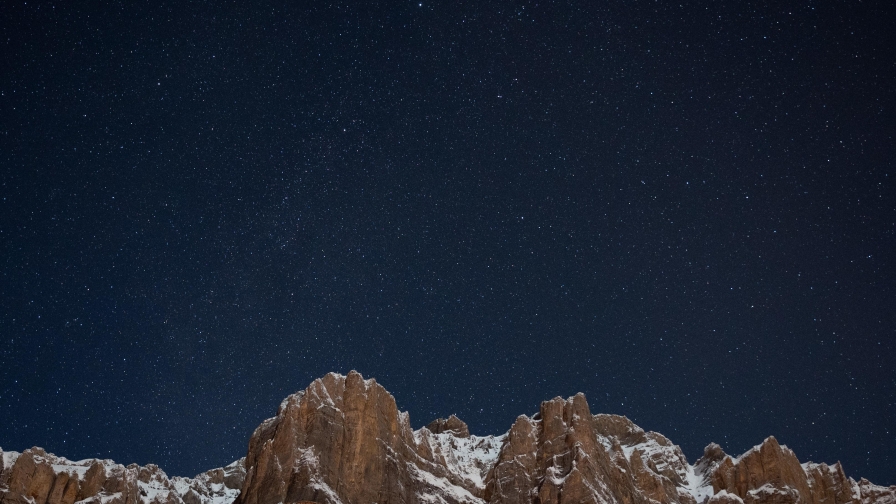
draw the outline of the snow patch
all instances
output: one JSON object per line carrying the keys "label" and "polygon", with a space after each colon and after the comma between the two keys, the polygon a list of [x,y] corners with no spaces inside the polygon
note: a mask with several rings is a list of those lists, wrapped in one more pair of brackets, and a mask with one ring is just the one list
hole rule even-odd
{"label": "snow patch", "polygon": [[704,474],[698,473],[693,465],[688,465],[687,469],[687,473],[684,486],[680,487],[693,497],[699,504],[713,496],[713,487]]}
{"label": "snow patch", "polygon": [[[428,504],[448,504],[453,501],[456,502],[474,504],[485,504],[483,500],[474,496],[464,488],[454,485],[444,478],[437,477],[430,473],[419,469],[415,464],[408,462],[407,467],[411,476],[418,481],[425,483],[430,488],[439,491],[435,493],[423,493],[416,495],[419,500]],[[447,500],[446,496],[452,500]]]}
{"label": "snow patch", "polygon": [[678,483],[688,484],[689,473],[693,473],[693,468],[687,461],[677,445],[672,444],[662,436],[651,432],[647,434],[647,441],[630,445],[621,446],[627,460],[631,460],[631,457],[635,450],[640,451],[643,462],[649,469],[653,465],[656,469],[657,474],[669,478]]}
{"label": "snow patch", "polygon": [[142,501],[151,503],[152,502],[161,502],[166,501],[170,494],[170,490],[158,481],[152,480],[147,483],[141,481],[137,481]]}
{"label": "snow patch", "polygon": [[52,464],[52,468],[57,475],[64,472],[72,475],[77,474],[82,480],[84,477],[89,467],[83,465],[65,464]]}
{"label": "snow patch", "polygon": [[507,435],[481,437],[472,435],[467,438],[460,438],[449,432],[437,434],[421,435],[422,429],[414,432],[415,438],[418,443],[428,440],[434,457],[443,460],[449,471],[471,482],[476,488],[484,489],[484,479],[497,460],[502,445]]}
{"label": "snow patch", "polygon": [[7,468],[12,467],[17,459],[20,455],[20,452],[10,451],[8,452],[4,451],[0,451],[2,453],[3,461],[2,467]]}

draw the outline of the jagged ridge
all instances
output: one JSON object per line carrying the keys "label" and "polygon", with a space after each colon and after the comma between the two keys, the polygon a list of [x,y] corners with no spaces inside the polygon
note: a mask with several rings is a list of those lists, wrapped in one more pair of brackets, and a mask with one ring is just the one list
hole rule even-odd
{"label": "jagged ridge", "polygon": [[135,464],[124,466],[111,460],[90,459],[73,461],[47,453],[42,448],[34,447],[21,453],[0,451],[0,504],[230,504],[237,496],[245,478],[244,459],[240,459],[223,468],[211,469],[192,478],[175,477],[170,478],[156,465],[139,466]]}
{"label": "jagged ridge", "polygon": [[475,437],[457,416],[439,419],[414,432],[406,412],[399,411],[392,396],[374,380],[351,371],[347,376],[331,373],[283,400],[276,416],[263,422],[251,436],[246,458],[190,479],[170,478],[155,465],[125,467],[108,460],[67,461],[34,448],[21,454],[0,451],[0,504],[293,504],[307,501],[328,504],[407,503],[481,504],[554,503],[690,504],[896,504],[896,486],[880,487],[865,480],[855,481],[845,475],[840,465],[800,463],[793,452],[772,437],[737,458],[726,455],[716,443],[706,447],[704,455],[691,466],[678,446],[659,433],[644,431],[622,415],[591,414],[584,394],[544,401],[535,416],[519,416],[508,432],[500,436]]}

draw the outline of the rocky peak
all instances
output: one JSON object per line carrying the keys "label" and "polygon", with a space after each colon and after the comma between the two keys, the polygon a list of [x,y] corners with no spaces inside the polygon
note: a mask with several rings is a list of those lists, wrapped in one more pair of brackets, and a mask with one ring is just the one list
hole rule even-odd
{"label": "rocky peak", "polygon": [[704,449],[704,454],[695,463],[693,467],[693,471],[696,477],[700,479],[702,483],[710,487],[710,493],[712,493],[712,476],[720,465],[728,456],[723,450],[721,446],[715,443],[710,443]]}
{"label": "rocky peak", "polygon": [[615,438],[622,444],[632,445],[646,442],[646,432],[626,417],[617,415],[607,414],[598,414],[594,416],[594,426],[597,433],[607,438]]}
{"label": "rocky peak", "polygon": [[853,482],[858,491],[857,492],[852,502],[858,501],[862,504],[896,504],[896,485],[892,485],[888,487],[884,487],[875,485],[863,477],[858,483]]}
{"label": "rocky peak", "polygon": [[[50,454],[37,446],[21,453],[0,451],[0,504],[117,504],[226,504],[235,499],[243,482],[243,458],[224,468],[215,469],[192,478],[169,478],[159,467],[153,464],[142,466],[135,464],[124,466],[109,460],[90,459],[73,461]],[[220,473],[220,481],[214,481]]]}
{"label": "rocky peak", "polygon": [[439,434],[444,432],[448,432],[459,438],[468,438],[470,435],[467,424],[453,414],[446,419],[440,418],[433,421],[425,427],[434,434]]}
{"label": "rocky peak", "polygon": [[321,503],[416,502],[424,496],[448,503],[476,502],[474,483],[448,470],[443,458],[438,460],[433,444],[411,430],[407,413],[398,410],[393,396],[373,380],[366,380],[353,370],[346,376],[331,373],[313,383],[304,391],[290,396],[281,406],[276,417],[265,421],[253,434],[247,458],[247,477],[237,504],[270,504],[307,500]]}
{"label": "rocky peak", "polygon": [[781,444],[771,435],[762,443],[736,458],[726,456],[712,473],[713,488],[717,491],[725,491],[740,498],[747,504],[794,504],[798,503],[817,504],[843,504],[860,500],[873,493],[877,495],[874,500],[881,502],[886,500],[883,495],[896,496],[893,492],[881,491],[882,487],[864,489],[846,476],[839,463],[833,465],[809,463],[801,464],[792,450]]}
{"label": "rocky peak", "polygon": [[705,460],[709,462],[719,463],[727,456],[721,446],[716,443],[709,443],[704,449],[704,453],[700,460]]}
{"label": "rocky peak", "polygon": [[793,452],[785,446],[781,446],[774,437],[770,436],[760,445],[756,446],[736,459],[726,457],[714,472],[712,481],[715,490],[724,490],[740,497],[746,502],[751,502],[757,499],[756,490],[764,488],[763,492],[770,495],[774,494],[776,500],[783,502],[795,501],[801,497],[805,500],[810,493],[805,473]]}
{"label": "rocky peak", "polygon": [[628,504],[647,503],[648,497],[636,489],[637,484],[630,471],[630,467],[616,439],[610,440],[599,434],[584,395],[578,394],[567,399],[557,398],[542,403],[539,412],[531,418],[523,416],[518,418],[508,433],[497,462],[488,477],[483,497],[486,502],[505,503],[532,502],[533,495],[537,502],[572,502],[622,502]]}
{"label": "rocky peak", "polygon": [[882,488],[863,479],[858,483],[846,476],[840,464],[800,463],[795,454],[772,437],[738,457],[727,456],[720,446],[711,442],[700,459],[691,466],[678,446],[661,434],[644,430],[622,415],[592,414],[584,394],[544,401],[533,416],[520,415],[505,435],[481,437],[469,434],[467,426],[454,415],[413,432],[407,413],[399,411],[393,396],[373,380],[351,371],[347,376],[331,373],[311,383],[307,388],[284,399],[275,416],[261,423],[252,435],[246,458],[191,478],[168,477],[158,466],[119,465],[109,460],[70,461],[35,447],[21,453],[0,451],[0,504],[366,504],[370,503],[495,504],[550,504],[573,503],[614,504],[896,504],[896,486]]}

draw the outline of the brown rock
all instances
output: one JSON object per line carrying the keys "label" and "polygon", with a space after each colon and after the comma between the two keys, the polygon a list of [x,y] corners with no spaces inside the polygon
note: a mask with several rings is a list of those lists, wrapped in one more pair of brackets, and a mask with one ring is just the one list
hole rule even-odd
{"label": "brown rock", "polygon": [[470,435],[467,425],[453,415],[413,432],[407,414],[399,411],[393,397],[375,381],[353,372],[346,376],[330,374],[283,401],[276,416],[260,424],[250,440],[247,458],[190,478],[170,478],[155,464],[125,466],[106,460],[70,461],[35,447],[20,454],[0,451],[0,504],[404,504],[427,503],[458,504],[553,504],[574,503],[629,504],[896,504],[896,486],[884,487],[848,478],[839,464],[800,463],[795,454],[772,437],[735,459],[725,454],[719,444],[708,444],[702,457],[691,467],[679,447],[660,434],[643,430],[626,417],[591,413],[583,394],[543,402],[534,417],[519,416],[504,436],[484,438]]}
{"label": "brown rock", "polygon": [[406,414],[398,411],[394,398],[374,380],[364,380],[358,372],[352,372],[345,376],[330,374],[312,383],[305,391],[292,395],[282,403],[277,416],[264,422],[252,436],[246,461],[247,476],[236,504],[273,504],[306,500],[322,503],[380,503],[419,502],[424,495],[450,503],[475,502],[474,488],[464,486],[465,480],[447,473],[445,466],[424,458],[428,451],[420,448]]}
{"label": "brown rock", "polygon": [[73,476],[66,472],[62,472],[57,475],[47,499],[47,504],[74,504],[79,484],[76,472]]}
{"label": "brown rock", "polygon": [[506,504],[532,501],[531,493],[537,482],[537,463],[536,456],[538,451],[539,437],[539,427],[537,422],[525,416],[519,416],[508,433],[500,453],[498,461],[487,476],[484,497],[487,502],[497,504]]}
{"label": "brown rock", "polygon": [[854,490],[856,483],[846,476],[839,462],[833,465],[808,463],[803,465],[812,497],[812,504],[845,504],[854,501]]}
{"label": "brown rock", "polygon": [[[628,504],[714,504],[847,504],[858,491],[855,483],[846,478],[839,466],[801,465],[792,452],[772,438],[735,460],[727,456],[717,444],[709,444],[695,466],[690,466],[680,448],[660,434],[645,431],[623,416],[591,415],[584,395],[544,402],[535,417],[520,416],[503,439],[496,461],[476,460],[484,480],[480,487],[473,473],[461,475],[462,452],[474,446],[457,444],[470,435],[466,425],[454,416],[434,421],[416,433],[411,432],[406,415],[398,412],[393,398],[372,380],[365,381],[355,372],[346,377],[331,374],[284,401],[277,416],[263,423],[252,437],[247,462],[247,477],[237,504],[275,504],[306,499],[323,503],[388,503],[432,501],[514,504],[518,503],[605,502]],[[886,489],[869,485],[866,493],[871,501],[891,495]],[[449,432],[454,437],[437,437]]]}
{"label": "brown rock", "polygon": [[598,414],[594,416],[594,428],[597,433],[607,438],[615,438],[622,444],[628,445],[647,442],[645,431],[636,425],[626,417],[617,415],[607,414]]}
{"label": "brown rock", "polygon": [[434,434],[449,432],[460,438],[469,438],[470,436],[468,425],[453,414],[447,419],[440,418],[432,422],[425,427]]}
{"label": "brown rock", "polygon": [[[805,502],[811,502],[807,479],[799,462],[791,450],[780,446],[774,437],[769,437],[759,446],[755,447],[743,455],[736,461],[728,457],[721,462],[711,478],[716,492],[723,489],[738,496],[748,503],[756,501],[767,502],[771,500],[778,501],[785,498],[784,494],[791,495],[790,490],[794,490],[797,498],[802,497]],[[761,488],[767,486],[768,491],[760,492]]]}
{"label": "brown rock", "polygon": [[[846,476],[839,463],[832,465],[808,463],[801,465],[793,452],[786,447],[779,445],[775,437],[769,437],[759,446],[755,447],[736,460],[726,456],[712,472],[712,480],[715,491],[724,490],[741,498],[746,504],[836,504],[857,503],[857,496],[861,494],[861,486]],[[876,492],[872,501],[883,503],[890,494],[878,486],[872,491],[869,486],[869,492]]]}
{"label": "brown rock", "polygon": [[892,485],[888,487],[879,486],[873,484],[863,477],[856,485],[861,500],[861,504],[896,504],[896,485]]}
{"label": "brown rock", "polygon": [[713,495],[707,502],[707,504],[744,504],[743,500],[737,495],[731,494],[724,490],[721,491]]}
{"label": "brown rock", "polygon": [[100,460],[93,460],[90,464],[85,474],[83,481],[75,499],[79,501],[95,495],[101,490],[106,481],[106,467]]}
{"label": "brown rock", "polygon": [[[604,433],[628,431],[616,419],[598,418],[591,415],[584,395],[579,394],[567,400],[558,398],[542,403],[539,413],[534,418],[520,417],[511,429],[486,485],[485,498],[490,503],[527,503],[533,500],[542,504],[566,502],[617,502],[625,504],[647,504],[648,497],[636,488],[638,476],[634,475],[618,441],[614,437],[615,445],[597,432],[604,425]],[[645,471],[640,475],[656,496],[663,493],[662,487]],[[644,465],[638,454],[639,469]]]}
{"label": "brown rock", "polygon": [[647,497],[652,500],[659,502],[669,502],[669,498],[662,480],[659,476],[655,464],[649,468],[644,461],[644,454],[636,448],[632,453],[629,460],[629,464],[634,478],[636,487]]}
{"label": "brown rock", "polygon": [[14,452],[4,452],[0,447],[0,488],[4,488],[8,487],[8,482],[13,464],[18,456],[18,453]]}
{"label": "brown rock", "polygon": [[[139,466],[135,464],[126,467],[108,460],[91,460],[73,461],[47,453],[42,449],[34,447],[20,454],[0,453],[3,466],[0,470],[0,504],[119,504],[185,504],[184,498],[162,470],[156,465]],[[242,483],[242,462],[238,461],[226,468],[213,470],[219,472],[223,488],[214,487],[202,474],[195,479],[175,478],[180,481],[185,495],[191,492],[192,504],[211,504],[213,496],[231,500],[235,498]],[[227,489],[228,479],[231,487]]]}
{"label": "brown rock", "polygon": [[721,447],[721,446],[715,443],[709,443],[704,449],[704,454],[701,459],[717,464],[721,462],[727,455],[726,454]]}

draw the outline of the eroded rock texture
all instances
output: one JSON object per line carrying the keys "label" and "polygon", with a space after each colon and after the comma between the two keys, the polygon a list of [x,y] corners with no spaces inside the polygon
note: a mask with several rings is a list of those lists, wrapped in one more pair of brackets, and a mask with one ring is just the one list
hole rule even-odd
{"label": "eroded rock texture", "polygon": [[754,504],[826,504],[865,503],[895,504],[896,487],[885,488],[847,479],[839,465],[800,464],[791,451],[771,439],[736,459],[727,456],[717,444],[710,444],[697,462],[691,466],[678,446],[660,434],[643,430],[624,417],[591,413],[584,395],[545,401],[533,417],[520,416],[503,436],[482,438],[470,435],[467,426],[454,415],[412,432],[407,414],[399,411],[392,396],[373,380],[365,380],[354,371],[347,376],[330,374],[283,402],[277,416],[264,422],[252,437],[247,458],[247,479],[236,504],[275,504],[307,501],[331,504],[392,503],[485,503]]}
{"label": "eroded rock texture", "polygon": [[[353,372],[346,376],[331,374],[312,383],[306,390],[288,397],[281,405],[277,416],[264,422],[253,434],[248,452],[246,482],[236,504],[278,504],[282,502],[311,501],[323,503],[358,503],[419,502],[423,499],[449,503],[479,503],[477,481],[482,478],[478,470],[457,471],[457,460],[464,458],[463,450],[471,441],[489,448],[491,439],[470,438],[456,438],[454,430],[434,434],[425,428],[416,433],[411,429],[407,414],[399,411],[392,396],[374,380],[364,380],[360,374]],[[452,437],[454,443],[444,441]],[[453,459],[456,470],[451,470]]]}
{"label": "eroded rock texture", "polygon": [[868,502],[891,503],[896,496],[896,486],[887,488],[871,485],[866,479],[858,483],[846,476],[839,462],[833,465],[809,463],[801,464],[792,450],[779,444],[774,437],[769,437],[764,442],[737,458],[725,457],[711,474],[714,491],[725,491],[731,495],[736,495],[747,504],[839,504]]}
{"label": "eroded rock texture", "polygon": [[535,416],[519,416],[505,435],[482,437],[471,435],[466,424],[453,415],[413,432],[406,412],[399,411],[393,397],[375,381],[352,371],[348,376],[329,374],[282,402],[276,416],[263,422],[251,436],[247,457],[224,468],[214,469],[192,478],[169,478],[155,465],[125,467],[108,460],[68,461],[35,448],[20,453],[0,451],[0,504],[439,504],[560,504],[571,503],[616,504],[896,504],[896,486],[883,487],[848,478],[839,464],[800,463],[795,454],[772,437],[737,458],[730,457],[716,444],[707,445],[703,456],[691,466],[678,446],[659,433],[645,431],[623,416],[591,413],[584,394],[543,402]]}
{"label": "eroded rock texture", "polygon": [[229,504],[235,499],[244,480],[243,458],[224,468],[212,469],[193,478],[170,478],[156,465],[139,466],[135,464],[124,466],[109,460],[90,459],[79,461],[72,461],[46,453],[43,449],[35,447],[21,453],[0,451],[0,504]]}

